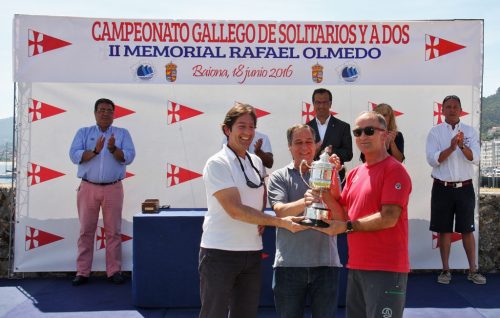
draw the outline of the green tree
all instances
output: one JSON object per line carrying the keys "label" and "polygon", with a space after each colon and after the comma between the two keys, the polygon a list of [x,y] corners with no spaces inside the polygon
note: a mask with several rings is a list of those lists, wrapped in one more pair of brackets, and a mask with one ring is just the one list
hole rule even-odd
{"label": "green tree", "polygon": [[496,94],[487,97],[483,97],[482,100],[481,123],[481,140],[490,140],[494,138],[494,135],[488,136],[487,131],[493,127],[500,127],[500,88],[498,88]]}

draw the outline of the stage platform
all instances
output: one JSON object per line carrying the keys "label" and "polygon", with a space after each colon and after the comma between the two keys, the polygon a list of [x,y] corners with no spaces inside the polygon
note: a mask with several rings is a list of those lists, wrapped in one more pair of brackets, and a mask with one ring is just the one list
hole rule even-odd
{"label": "stage platform", "polygon": [[[130,277],[124,285],[114,285],[109,283],[105,277],[91,277],[89,284],[78,287],[71,286],[71,277],[62,277],[59,278],[0,279],[0,317],[65,317],[73,317],[77,318],[94,317],[126,318],[131,317],[178,318],[197,317],[199,308],[167,308],[149,309],[134,307],[132,299],[132,286]],[[442,285],[435,282],[437,273],[427,273],[425,274],[410,274],[409,278],[406,307],[404,317],[409,318],[423,317],[428,318],[485,318],[500,317],[500,274],[487,274],[488,285],[475,285],[467,280],[464,274],[454,274],[450,285]],[[276,317],[273,307],[262,307],[259,312],[259,318]],[[344,317],[344,308],[340,307],[337,317]]]}

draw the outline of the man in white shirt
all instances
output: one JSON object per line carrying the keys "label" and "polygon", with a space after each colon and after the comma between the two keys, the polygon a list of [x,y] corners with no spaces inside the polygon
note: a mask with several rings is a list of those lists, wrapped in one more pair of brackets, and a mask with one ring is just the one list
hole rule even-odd
{"label": "man in white shirt", "polygon": [[228,141],[219,152],[209,158],[203,170],[203,179],[205,183],[208,209],[204,219],[199,258],[200,289],[201,303],[200,317],[226,317],[239,318],[256,318],[259,302],[261,278],[260,268],[262,244],[261,229],[258,225],[268,225],[285,228],[292,232],[306,229],[293,221],[291,217],[277,218],[263,212],[266,200],[263,176],[263,164],[259,157],[247,151],[254,137],[257,119],[253,107],[245,104],[237,104],[228,111],[222,125],[222,130]]}
{"label": "man in white shirt", "polygon": [[438,278],[438,283],[449,284],[451,280],[451,276],[449,264],[449,258],[451,246],[451,236],[454,231],[462,234],[463,244],[469,264],[468,280],[476,284],[486,284],[486,278],[476,270],[476,254],[474,232],[475,228],[474,223],[475,195],[472,180],[476,178],[473,165],[479,165],[480,151],[480,145],[477,132],[470,126],[460,122],[461,104],[459,97],[451,95],[444,98],[442,105],[442,111],[446,121],[433,127],[428,134],[426,146],[426,154],[428,163],[433,167],[432,176],[434,180],[431,199],[431,211],[430,230],[439,233],[438,241],[443,268]]}

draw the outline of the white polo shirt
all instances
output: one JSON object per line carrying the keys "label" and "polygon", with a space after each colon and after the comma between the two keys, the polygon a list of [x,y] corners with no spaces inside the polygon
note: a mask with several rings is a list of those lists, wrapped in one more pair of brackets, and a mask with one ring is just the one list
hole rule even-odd
{"label": "white polo shirt", "polygon": [[[255,189],[251,188],[246,185],[246,181],[243,172],[235,154],[224,144],[222,148],[218,153],[209,158],[203,170],[203,179],[205,184],[208,210],[205,216],[203,226],[203,232],[200,246],[204,248],[209,248],[234,251],[253,251],[262,249],[262,239],[258,232],[258,226],[253,224],[248,223],[233,219],[222,207],[213,194],[221,190],[236,187],[239,191],[242,204],[261,210],[263,205],[264,191],[264,186]],[[260,184],[260,179],[256,172],[252,167],[247,157],[245,159],[241,158],[246,174],[250,180],[256,184]],[[255,154],[250,154],[252,162],[262,175],[263,169],[262,161]]]}

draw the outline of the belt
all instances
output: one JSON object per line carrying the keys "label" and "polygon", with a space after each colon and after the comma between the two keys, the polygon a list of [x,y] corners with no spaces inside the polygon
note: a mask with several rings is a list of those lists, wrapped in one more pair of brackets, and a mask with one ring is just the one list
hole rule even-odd
{"label": "belt", "polygon": [[440,184],[446,186],[444,187],[459,188],[472,184],[472,179],[467,180],[459,182],[452,182],[444,181],[434,178],[434,183]]}
{"label": "belt", "polygon": [[84,181],[88,183],[95,184],[93,185],[105,186],[115,184],[121,181],[121,179],[116,180],[116,181],[105,183],[98,183],[92,182],[84,178],[82,178],[82,181]]}

